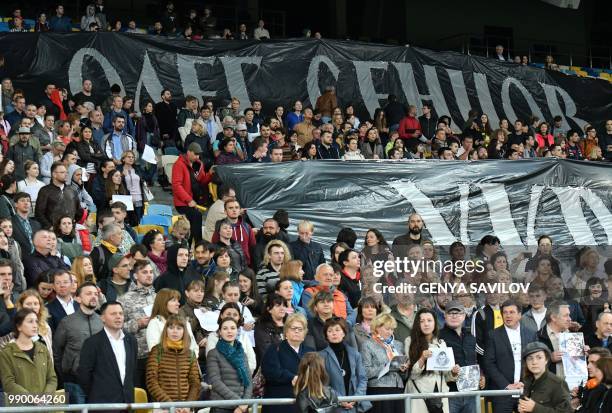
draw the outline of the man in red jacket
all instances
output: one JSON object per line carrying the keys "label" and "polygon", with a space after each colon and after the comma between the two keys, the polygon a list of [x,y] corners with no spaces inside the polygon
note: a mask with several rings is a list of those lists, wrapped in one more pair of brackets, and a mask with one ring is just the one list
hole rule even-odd
{"label": "man in red jacket", "polygon": [[178,213],[186,215],[191,225],[191,231],[189,240],[190,246],[192,241],[198,242],[202,240],[202,214],[196,207],[198,204],[197,200],[202,199],[204,194],[208,191],[207,184],[211,181],[213,172],[206,173],[203,165],[198,156],[202,153],[202,149],[199,144],[194,142],[188,146],[186,154],[181,155],[173,166],[172,173],[173,203]]}
{"label": "man in red jacket", "polygon": [[417,117],[416,118],[417,108],[413,105],[408,106],[408,112],[407,116],[403,118],[400,122],[399,127],[399,134],[400,138],[404,140],[405,145],[417,145],[422,134],[421,131],[421,127]]}

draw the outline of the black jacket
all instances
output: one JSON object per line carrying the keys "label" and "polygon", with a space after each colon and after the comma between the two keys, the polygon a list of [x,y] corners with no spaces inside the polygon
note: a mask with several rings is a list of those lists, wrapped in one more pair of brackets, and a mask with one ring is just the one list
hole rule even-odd
{"label": "black jacket", "polygon": [[181,305],[185,304],[187,298],[185,294],[186,289],[190,282],[197,280],[202,280],[198,273],[188,264],[186,268],[182,270],[179,269],[177,265],[177,254],[179,249],[179,245],[174,245],[167,249],[167,271],[160,275],[154,282],[155,291],[158,292],[163,288],[169,288],[181,292],[181,297],[180,301]]}
{"label": "black jacket", "polygon": [[534,412],[553,411],[559,413],[569,413],[574,411],[570,406],[569,388],[566,382],[549,371],[545,373],[535,381],[533,376],[528,376],[522,379],[524,386],[523,395],[535,401],[536,405]]}
{"label": "black jacket", "polygon": [[34,253],[29,256],[28,259],[24,259],[24,272],[28,287],[33,287],[38,276],[42,273],[46,271],[58,269],[70,269],[59,257],[50,255],[45,256],[35,250]]}
{"label": "black jacket", "polygon": [[88,403],[134,403],[134,380],[137,358],[137,342],[133,335],[125,333],[124,342],[126,356],[125,379],[122,383],[116,359],[105,329],[90,337],[85,341],[81,350],[78,371],[78,380],[86,395]]}
{"label": "black jacket", "polygon": [[322,248],[318,243],[312,241],[307,245],[298,238],[298,239],[290,243],[291,254],[294,259],[303,261],[304,279],[307,280],[313,280],[315,275],[316,267],[320,264],[325,263],[325,260]]}
{"label": "black jacket", "polygon": [[85,169],[88,163],[94,163],[96,170],[97,170],[101,161],[108,159],[106,155],[102,150],[100,146],[94,141],[92,136],[92,139],[88,142],[81,140],[77,142],[75,141],[71,142],[66,148],[66,151],[69,151],[71,147],[77,150],[78,156],[77,164]]}
{"label": "black jacket", "polygon": [[438,122],[438,118],[433,115],[428,119],[423,115],[418,118],[419,123],[421,126],[421,131],[423,136],[428,139],[433,139],[435,135]]}
{"label": "black jacket", "polygon": [[[32,238],[28,236],[24,227],[20,219],[17,215],[11,217],[13,229],[13,237],[18,244],[20,245],[23,255],[29,255],[33,250],[33,245]],[[28,218],[32,231],[32,236],[37,231],[41,229],[40,223],[32,218]]]}
{"label": "black jacket", "polygon": [[52,183],[41,188],[38,195],[35,210],[35,216],[43,228],[51,228],[56,220],[62,215],[66,214],[74,218],[77,223],[80,220],[83,214],[78,194],[71,186],[65,185],[63,190]]}
{"label": "black jacket", "polygon": [[[515,368],[513,354],[510,342],[504,324],[490,332],[485,351],[484,358],[484,368],[486,375],[489,389],[496,390],[504,390],[509,384],[514,383],[514,372]],[[522,325],[520,326],[521,344],[521,348],[525,348],[526,344],[537,341],[536,333]]]}
{"label": "black jacket", "polygon": [[90,257],[96,278],[100,281],[104,279],[112,277],[112,272],[108,265],[109,261],[113,254],[106,246],[100,244],[91,250]]}
{"label": "black jacket", "polygon": [[[319,317],[315,317],[308,320],[308,333],[304,341],[304,345],[313,348],[317,351],[321,351],[329,345],[323,332],[324,322]],[[356,339],[351,327],[347,325],[349,330],[343,341],[346,345],[358,350]]]}
{"label": "black jacket", "polygon": [[[452,348],[454,353],[455,363],[462,367],[477,364],[476,349],[476,339],[467,329],[463,327],[461,336],[458,335],[456,331],[446,326],[444,326],[440,331],[438,335],[440,339],[444,340],[447,346]],[[456,382],[450,382],[448,383],[450,391],[457,391]]]}
{"label": "black jacket", "polygon": [[[551,340],[549,336],[547,328],[547,324],[545,323],[542,328],[538,331],[537,336],[538,341],[546,345],[549,349],[551,353],[555,351]],[[557,363],[550,361],[548,363],[548,368],[551,373],[556,374],[557,368]]]}

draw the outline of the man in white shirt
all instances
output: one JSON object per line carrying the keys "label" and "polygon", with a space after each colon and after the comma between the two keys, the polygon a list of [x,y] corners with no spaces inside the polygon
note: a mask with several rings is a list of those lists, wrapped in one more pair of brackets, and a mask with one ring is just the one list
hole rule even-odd
{"label": "man in white shirt", "polygon": [[558,301],[549,305],[546,317],[546,325],[538,332],[538,340],[546,345],[549,349],[551,353],[551,358],[549,366],[549,370],[561,378],[565,378],[563,367],[562,358],[563,352],[559,351],[559,341],[561,333],[569,332],[569,328],[571,321],[569,303]]}
{"label": "man in white shirt", "polygon": [[[490,332],[484,355],[484,368],[489,389],[494,390],[517,390],[522,389],[524,385],[520,382],[522,367],[521,351],[529,343],[537,340],[536,333],[521,324],[521,313],[519,303],[509,300],[500,305],[504,324]],[[510,413],[517,408],[517,397],[492,397],[494,413]]]}
{"label": "man in white shirt", "polygon": [[504,47],[501,45],[497,45],[495,48],[496,55],[495,58],[496,59],[501,61],[505,61],[506,60],[503,54],[504,52]]}
{"label": "man in white shirt", "polygon": [[546,290],[543,286],[535,284],[531,284],[528,290],[529,303],[531,307],[522,317],[522,323],[531,330],[538,331],[546,324],[546,316],[547,308],[545,304],[548,297]]}
{"label": "man in white shirt", "polygon": [[264,28],[264,24],[265,24],[263,20],[259,20],[258,25],[258,26],[254,31],[254,38],[258,40],[270,39],[270,34],[268,30]]}
{"label": "man in white shirt", "polygon": [[134,403],[134,380],[136,364],[137,344],[134,336],[123,332],[124,319],[123,306],[117,302],[107,302],[101,306],[101,317],[104,327],[101,331],[88,338],[84,343],[81,351],[78,372],[79,383],[87,396],[88,403]]}
{"label": "man in white shirt", "polygon": [[53,286],[56,296],[47,306],[50,317],[49,323],[53,331],[55,330],[63,318],[74,313],[77,309],[79,305],[73,298],[71,294],[72,280],[70,273],[67,270],[59,269],[54,272],[51,275]]}

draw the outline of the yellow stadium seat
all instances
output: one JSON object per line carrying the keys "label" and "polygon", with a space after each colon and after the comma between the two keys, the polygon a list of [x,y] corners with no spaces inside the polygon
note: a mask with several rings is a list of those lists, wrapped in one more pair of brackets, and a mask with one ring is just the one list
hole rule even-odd
{"label": "yellow stadium seat", "polygon": [[[145,390],[141,388],[135,387],[134,390],[134,402],[137,403],[148,403],[148,399],[147,394]],[[134,410],[135,413],[149,413],[153,410],[142,409],[140,410]]]}
{"label": "yellow stadium seat", "polygon": [[577,76],[583,77],[587,77],[589,76],[587,72],[580,70],[575,72],[579,75]]}
{"label": "yellow stadium seat", "polygon": [[576,72],[582,71],[582,68],[577,66],[570,66],[570,70],[572,70]]}
{"label": "yellow stadium seat", "polygon": [[605,72],[601,72],[600,74],[600,78],[607,79],[605,80],[610,80],[612,77],[610,74],[610,73]]}
{"label": "yellow stadium seat", "polygon": [[147,224],[145,225],[139,225],[134,228],[137,233],[143,235],[152,230],[157,230],[161,232],[162,234],[165,233],[165,229],[162,226],[158,225]]}
{"label": "yellow stadium seat", "polygon": [[218,191],[218,186],[212,182],[208,184],[209,193],[210,193],[213,200],[214,201],[216,201],[218,198],[218,194],[217,189]]}

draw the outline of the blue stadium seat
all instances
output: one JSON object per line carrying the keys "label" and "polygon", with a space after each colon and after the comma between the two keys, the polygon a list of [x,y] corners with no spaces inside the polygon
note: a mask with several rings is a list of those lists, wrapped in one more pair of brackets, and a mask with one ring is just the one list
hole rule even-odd
{"label": "blue stadium seat", "polygon": [[156,215],[167,216],[172,217],[173,214],[172,207],[168,205],[156,204],[150,204],[147,209],[147,215]]}
{"label": "blue stadium seat", "polygon": [[9,31],[9,27],[8,22],[0,22],[0,32],[7,32]]}
{"label": "blue stadium seat", "polygon": [[170,146],[163,149],[164,155],[176,155],[176,156],[180,155],[180,154],[179,150],[175,147],[174,146]]}
{"label": "blue stadium seat", "polygon": [[166,235],[167,235],[170,227],[172,223],[172,217],[160,215],[149,215],[151,214],[143,216],[140,223],[143,225],[157,225],[163,227]]}

